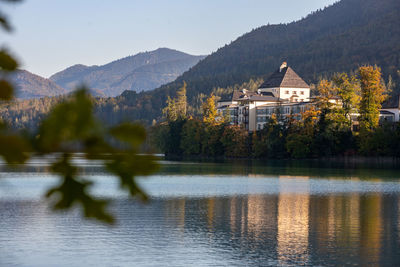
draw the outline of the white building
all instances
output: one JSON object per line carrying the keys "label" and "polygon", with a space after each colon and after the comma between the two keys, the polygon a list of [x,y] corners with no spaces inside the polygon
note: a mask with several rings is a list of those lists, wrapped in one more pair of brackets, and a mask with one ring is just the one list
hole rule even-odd
{"label": "white building", "polygon": [[310,88],[309,86],[292,68],[288,67],[286,62],[283,62],[280,68],[276,71],[262,84],[258,90],[258,94],[274,96],[274,97],[290,101],[291,102],[302,102],[310,100]]}
{"label": "white building", "polygon": [[271,75],[260,87],[256,92],[251,92],[245,89],[234,92],[231,99],[222,100],[218,102],[217,109],[220,114],[227,112],[230,114],[231,123],[245,126],[248,131],[253,131],[262,129],[267,120],[272,114],[277,113],[284,115],[298,115],[305,110],[310,103],[310,88],[308,84],[288,66],[286,62],[283,62],[280,68]]}
{"label": "white building", "polygon": [[[303,112],[315,104],[315,99],[310,97],[310,87],[292,68],[288,67],[286,62],[283,62],[279,69],[266,79],[256,92],[252,92],[245,89],[241,91],[235,91],[230,99],[220,100],[217,105],[217,109],[220,115],[228,113],[230,117],[231,124],[238,125],[242,125],[251,132],[263,129],[268,119],[273,114],[279,114],[282,116],[293,116],[299,119],[302,112]],[[391,103],[384,103],[380,113],[380,121],[398,122],[400,118],[400,100],[397,99]],[[340,98],[332,98],[330,102],[340,105]],[[356,127],[358,114],[352,114],[353,120]]]}

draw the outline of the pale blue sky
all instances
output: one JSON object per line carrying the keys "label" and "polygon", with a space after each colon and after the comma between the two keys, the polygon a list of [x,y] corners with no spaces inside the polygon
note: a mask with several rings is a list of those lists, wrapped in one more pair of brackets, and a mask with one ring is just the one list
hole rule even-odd
{"label": "pale blue sky", "polygon": [[83,0],[25,0],[24,3],[6,7],[3,3],[0,8],[6,11],[15,29],[11,36],[0,33],[0,43],[11,48],[20,59],[22,67],[32,72],[46,77],[74,64],[100,65],[119,58],[145,51],[149,51],[162,47],[172,48],[192,54],[209,54],[247,32],[266,24],[285,23],[300,19],[311,12],[336,2],[336,0],[287,0],[281,1],[269,0]]}

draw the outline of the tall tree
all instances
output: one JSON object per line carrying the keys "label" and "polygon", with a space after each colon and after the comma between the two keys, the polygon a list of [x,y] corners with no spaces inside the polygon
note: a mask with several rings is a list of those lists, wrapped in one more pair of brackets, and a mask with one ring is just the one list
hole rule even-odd
{"label": "tall tree", "polygon": [[345,73],[340,73],[333,76],[333,81],[337,89],[336,90],[337,94],[340,99],[342,103],[342,109],[344,113],[345,119],[346,117],[351,125],[351,120],[350,113],[354,110],[358,108],[360,100],[360,83],[356,76],[352,75],[350,77]]}
{"label": "tall tree", "polygon": [[381,69],[376,66],[364,66],[359,68],[359,72],[361,88],[360,116],[359,120],[360,122],[360,131],[369,131],[374,129],[378,126],[379,122],[379,111],[382,105],[382,103],[386,98],[385,87],[382,82],[381,73]]}
{"label": "tall tree", "polygon": [[203,116],[203,121],[209,124],[214,124],[216,123],[217,115],[217,110],[215,104],[215,98],[214,94],[210,94],[212,95],[208,98],[206,100],[203,104],[202,106]]}
{"label": "tall tree", "polygon": [[179,119],[185,119],[187,114],[187,107],[186,86],[186,82],[184,82],[182,87],[178,90],[176,94],[177,96],[173,99],[172,99],[168,96],[166,103],[166,107],[162,110],[163,114],[167,121],[175,121]]}
{"label": "tall tree", "polygon": [[330,108],[334,105],[331,101],[336,95],[336,91],[334,86],[332,82],[325,79],[324,79],[319,82],[319,83],[317,87],[318,96],[317,94],[318,105],[321,110]]}

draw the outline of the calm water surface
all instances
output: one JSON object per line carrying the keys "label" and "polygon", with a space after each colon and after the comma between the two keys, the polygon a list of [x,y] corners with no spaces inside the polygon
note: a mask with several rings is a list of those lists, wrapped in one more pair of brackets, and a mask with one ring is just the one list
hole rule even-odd
{"label": "calm water surface", "polygon": [[82,220],[79,210],[61,214],[49,212],[48,203],[41,197],[48,187],[59,181],[47,173],[48,162],[34,159],[25,169],[9,169],[0,166],[0,266],[300,266],[400,266],[400,170],[393,166],[385,166],[378,168],[362,165],[339,166],[332,164],[321,166],[312,162],[288,162],[284,163],[240,162],[216,163],[162,162],[162,170],[157,174],[139,181],[153,199],[145,204],[130,199],[120,191],[114,179],[102,171],[101,164],[88,164],[77,157],[77,161],[86,176],[98,182],[94,192],[99,196],[113,199],[112,210],[118,220],[118,225],[110,227],[95,222]]}

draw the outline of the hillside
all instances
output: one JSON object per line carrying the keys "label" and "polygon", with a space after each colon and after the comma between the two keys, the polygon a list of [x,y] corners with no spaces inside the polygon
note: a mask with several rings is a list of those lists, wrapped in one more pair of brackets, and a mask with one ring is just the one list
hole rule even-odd
{"label": "hillside", "polygon": [[243,83],[252,78],[267,77],[284,59],[302,77],[309,83],[314,83],[322,76],[328,76],[336,72],[349,72],[364,64],[376,64],[381,67],[386,79],[390,74],[398,85],[400,82],[396,71],[400,68],[400,1],[396,0],[343,0],[322,10],[317,11],[301,20],[287,24],[271,25],[260,27],[240,37],[230,44],[223,47],[203,60],[172,82],[153,91],[140,94],[134,94],[127,92],[117,99],[129,99],[131,118],[149,121],[160,116],[162,107],[164,106],[167,95],[173,96],[184,80],[188,85],[188,99],[193,105],[200,93],[208,94],[216,87],[225,87]]}
{"label": "hillside", "polygon": [[185,71],[186,71],[199,62],[205,56],[194,56],[178,51],[165,48],[161,48],[154,51],[142,53],[133,56],[129,56],[101,66],[95,66],[75,65],[53,75],[49,79],[70,91],[74,89],[77,85],[84,83],[94,90],[101,92],[107,96],[115,96],[121,94],[124,90],[143,91],[147,91],[158,87],[174,80]]}
{"label": "hillside", "polygon": [[[390,74],[396,85],[391,95],[396,96],[400,91],[400,62],[400,0],[343,0],[335,4],[315,12],[301,20],[287,24],[271,25],[261,27],[246,34],[207,57],[175,80],[154,90],[145,92],[125,91],[118,97],[99,98],[96,105],[96,112],[103,122],[115,123],[124,120],[140,120],[149,124],[161,118],[161,112],[168,96],[174,97],[177,89],[186,81],[188,99],[192,112],[200,105],[202,96],[210,94],[216,87],[235,88],[251,79],[258,81],[267,76],[285,60],[307,83],[316,83],[320,77],[329,76],[336,72],[350,72],[365,64],[376,64],[381,67],[386,82]],[[173,71],[168,60],[154,60],[154,64],[144,64],[147,53],[136,55],[137,69],[127,71],[117,79],[108,83],[120,90],[134,84],[134,80],[143,83],[151,81],[151,77],[143,80],[134,77],[142,72],[149,73],[158,68]],[[101,67],[96,66],[90,67],[78,65],[51,77],[66,86],[76,76],[88,77],[100,75],[96,72],[107,65],[107,76],[120,66],[135,63],[128,58],[120,60],[127,63],[120,65],[117,61]],[[15,110],[22,115],[25,111]]]}
{"label": "hillside", "polygon": [[25,99],[59,95],[67,93],[67,91],[55,83],[49,80],[42,77],[29,72],[25,70],[19,70],[13,74],[11,78],[16,88],[16,94],[17,98]]}

